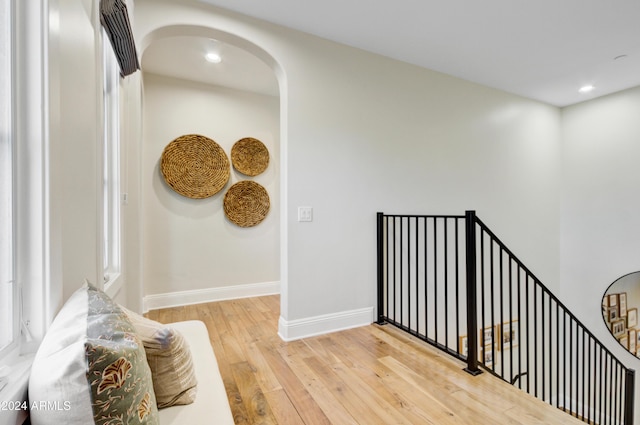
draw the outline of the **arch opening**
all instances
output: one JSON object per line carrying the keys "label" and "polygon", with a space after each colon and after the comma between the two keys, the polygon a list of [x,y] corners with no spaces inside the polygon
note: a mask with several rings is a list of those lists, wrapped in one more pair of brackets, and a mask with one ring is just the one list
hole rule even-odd
{"label": "arch opening", "polygon": [[[285,88],[284,72],[276,60],[265,50],[242,37],[209,27],[194,25],[172,25],[155,29],[141,39],[140,48],[143,73],[148,72],[145,68],[145,55],[150,53],[157,44],[180,38],[190,38],[194,40],[208,40],[240,50],[262,62],[276,80],[276,93],[261,93],[257,90],[247,90],[222,83],[216,93],[222,98],[232,98],[235,92],[245,91],[257,93],[255,98],[270,96],[275,97],[277,104],[277,127],[274,131],[274,147],[273,151],[277,152],[277,160],[272,163],[278,168],[267,174],[266,179],[273,187],[277,186],[277,204],[275,221],[277,230],[276,242],[278,255],[277,268],[277,283],[270,279],[265,282],[233,282],[228,289],[233,292],[232,286],[245,288],[255,283],[261,284],[268,283],[264,290],[277,287],[280,294],[281,316],[286,309],[286,200],[286,186],[285,182],[286,170],[286,139],[285,134],[286,112],[284,92]],[[157,136],[149,123],[149,115],[163,110],[146,99],[142,107],[143,125],[144,129],[141,141],[144,145],[140,148],[143,158],[143,182],[150,173],[154,175],[150,191],[143,190],[143,196],[163,198],[155,201],[143,200],[143,210],[150,211],[153,215],[158,206],[166,208],[167,216],[172,216],[179,227],[183,229],[193,229],[194,223],[188,220],[204,219],[203,215],[191,212],[198,208],[187,200],[181,199],[174,194],[158,194],[165,189],[158,183],[157,156],[159,146],[148,146],[148,141]],[[149,288],[158,276],[153,270],[156,265],[171,255],[165,251],[153,255],[152,264],[149,264],[149,250],[156,250],[158,246],[164,246],[154,236],[153,223],[142,226],[142,241],[146,259],[143,263],[143,292],[145,297],[171,292],[164,287],[157,293],[150,293]],[[229,224],[224,217],[224,223],[220,224],[220,217],[216,217],[218,229],[229,237],[245,242],[251,237]],[[201,291],[204,284],[197,276],[187,277],[187,290]],[[218,198],[207,201],[203,204],[213,210],[214,215],[220,215],[223,193]],[[256,235],[264,241],[266,233],[273,233],[273,228],[265,229],[259,226],[254,229]],[[142,80],[146,98],[148,93],[147,79],[157,85],[163,82],[154,76]],[[173,266],[173,276],[164,276],[170,278],[185,274]],[[166,222],[166,217],[154,217],[151,221],[155,223]],[[166,99],[158,101],[159,94],[152,100],[166,106]],[[236,140],[227,140],[226,152],[230,155],[230,144]],[[165,127],[166,138],[163,143],[168,144],[171,140]],[[206,81],[194,81],[192,88],[199,84],[206,85]],[[207,244],[200,241],[195,244],[201,249]],[[189,80],[179,75],[168,76],[172,78]],[[181,259],[178,263],[186,264],[189,260]],[[236,96],[251,98],[254,94]],[[194,124],[194,130],[204,128]],[[216,287],[211,289],[219,290],[223,287]],[[255,136],[255,134],[245,134],[245,136]],[[267,129],[265,138],[270,135]],[[231,181],[224,191],[234,182]],[[237,175],[237,180],[243,177]],[[176,259],[169,259],[170,263]],[[179,291],[186,291],[183,287]],[[180,129],[178,124],[175,129]],[[178,240],[184,242],[178,236]]]}

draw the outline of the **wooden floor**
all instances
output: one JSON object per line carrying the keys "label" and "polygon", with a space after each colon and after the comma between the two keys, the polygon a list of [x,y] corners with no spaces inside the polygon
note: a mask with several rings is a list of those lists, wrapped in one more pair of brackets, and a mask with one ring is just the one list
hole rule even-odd
{"label": "wooden floor", "polygon": [[582,424],[584,423],[512,387],[487,373],[473,377],[463,371],[464,364],[429,346],[397,331],[393,327],[373,325],[287,343],[278,338],[279,296],[266,296],[151,311],[147,316],[163,323],[195,319],[201,320],[207,325],[236,424],[334,424],[338,425],[355,424],[430,424],[437,425],[460,424]]}

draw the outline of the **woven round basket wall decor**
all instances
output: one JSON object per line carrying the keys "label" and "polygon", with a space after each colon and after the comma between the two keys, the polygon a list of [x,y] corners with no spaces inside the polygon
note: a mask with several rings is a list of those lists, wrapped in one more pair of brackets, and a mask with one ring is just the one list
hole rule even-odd
{"label": "woven round basket wall decor", "polygon": [[161,164],[161,172],[168,185],[181,195],[195,199],[207,198],[219,192],[228,182],[230,175],[230,166],[228,158],[223,149],[213,140],[201,135],[190,134],[178,137],[167,145],[162,153]]}
{"label": "woven round basket wall decor", "polygon": [[257,139],[248,137],[241,139],[234,144],[231,151],[231,158],[234,168],[241,173],[250,176],[255,176],[265,171],[269,163],[269,152],[265,145]]}
{"label": "woven round basket wall decor", "polygon": [[240,181],[229,188],[224,197],[224,212],[228,219],[240,227],[251,227],[256,225],[263,221],[269,210],[270,206],[270,202],[268,194],[265,188],[256,182],[250,181]]}

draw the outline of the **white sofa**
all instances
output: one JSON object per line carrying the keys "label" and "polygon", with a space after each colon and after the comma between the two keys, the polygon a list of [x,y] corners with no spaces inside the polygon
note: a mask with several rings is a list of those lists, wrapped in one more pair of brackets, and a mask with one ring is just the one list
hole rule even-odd
{"label": "white sofa", "polygon": [[160,425],[183,425],[187,424],[196,425],[200,424],[233,425],[234,421],[228,401],[223,381],[217,363],[215,355],[210,343],[207,328],[203,322],[195,320],[166,324],[182,334],[189,345],[191,352],[196,376],[198,383],[196,399],[193,404],[174,406],[159,410]]}
{"label": "white sofa", "polygon": [[[119,306],[101,290],[87,284],[72,294],[53,320],[33,360],[29,381],[30,421],[35,425],[44,425],[104,423],[147,423],[169,425],[203,424],[230,425],[234,422],[223,382],[205,323],[195,320],[165,325],[146,319]],[[157,383],[158,405],[176,405],[158,410],[154,408],[154,387]],[[177,331],[183,338],[175,338]]]}

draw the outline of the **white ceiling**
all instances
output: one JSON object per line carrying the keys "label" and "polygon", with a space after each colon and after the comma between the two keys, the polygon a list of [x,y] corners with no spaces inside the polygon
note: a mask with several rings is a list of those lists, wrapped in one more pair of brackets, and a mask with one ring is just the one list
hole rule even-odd
{"label": "white ceiling", "polygon": [[[263,62],[253,55],[244,50],[222,42],[202,37],[188,36],[158,38],[148,46],[143,53],[141,64],[142,71],[202,83],[274,96],[278,95],[278,84],[274,72]],[[216,52],[223,58],[222,62],[216,64],[207,62],[204,58],[205,54],[210,52]]]}
{"label": "white ceiling", "polygon": [[[316,2],[293,0],[198,0],[202,2],[217,6],[444,73],[558,106],[564,106],[640,85],[640,0],[485,0],[481,1],[463,0],[325,0]],[[143,56],[143,69],[154,66],[148,57],[157,46],[152,45]],[[577,89],[586,84],[594,84],[595,90],[589,94],[579,94]],[[171,46],[167,49],[181,49],[184,54],[184,46]]]}

